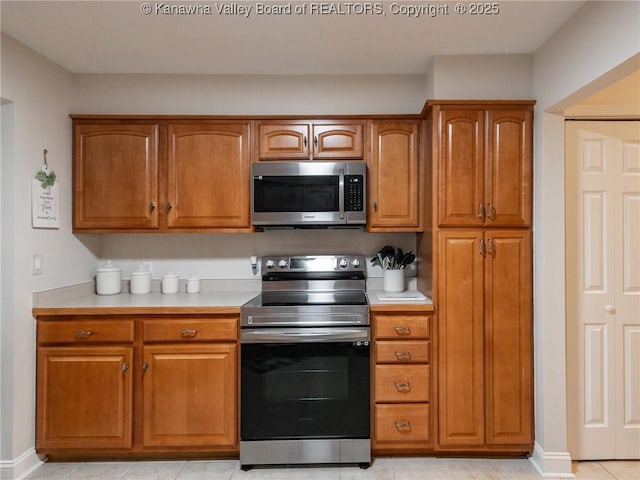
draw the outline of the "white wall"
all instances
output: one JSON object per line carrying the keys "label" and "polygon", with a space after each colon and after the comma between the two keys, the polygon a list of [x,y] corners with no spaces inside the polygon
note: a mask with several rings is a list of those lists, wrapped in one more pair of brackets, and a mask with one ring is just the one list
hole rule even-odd
{"label": "white wall", "polygon": [[395,114],[412,114],[420,112],[426,99],[423,75],[321,76],[230,75],[224,76],[181,75],[74,75],[73,113],[128,114],[141,114],[278,115]]}
{"label": "white wall", "polygon": [[[536,434],[537,450],[533,460],[543,473],[571,473],[566,434],[565,295],[564,270],[565,261],[564,164],[564,117],[547,112],[560,112],[592,94],[594,86],[602,86],[602,80],[605,76],[611,83],[623,76],[629,69],[619,67],[640,51],[640,4],[636,2],[587,2],[583,8],[573,17],[535,53],[533,65],[533,87],[537,105],[535,119],[534,163],[534,282],[536,402]],[[640,62],[635,59],[635,68],[640,68]]]}
{"label": "white wall", "polygon": [[[96,257],[71,234],[71,125],[68,115],[73,86],[71,74],[7,36],[3,35],[1,45],[1,97],[12,104],[3,107],[3,114],[12,108],[13,126],[13,155],[2,156],[2,277],[2,388],[3,392],[2,413],[2,472],[3,476],[16,475],[37,459],[33,453],[34,440],[35,322],[31,315],[32,292],[87,281],[94,267]],[[31,179],[41,167],[45,147],[49,150],[48,163],[58,177],[60,193],[60,230],[36,230],[31,228]],[[39,276],[31,276],[32,256],[36,252],[43,256],[44,274]]]}

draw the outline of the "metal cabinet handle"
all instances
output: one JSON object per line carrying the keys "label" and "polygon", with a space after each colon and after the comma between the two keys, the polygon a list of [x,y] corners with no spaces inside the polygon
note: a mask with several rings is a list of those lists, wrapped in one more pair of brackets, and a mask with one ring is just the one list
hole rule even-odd
{"label": "metal cabinet handle", "polygon": [[184,329],[186,330],[182,330],[181,334],[183,338],[193,338],[197,335],[198,331],[199,330],[193,329]]}
{"label": "metal cabinet handle", "polygon": [[485,243],[483,239],[480,239],[479,241],[479,245],[480,255],[484,257],[485,255],[486,257],[486,248]]}
{"label": "metal cabinet handle", "polygon": [[483,203],[479,203],[478,206],[478,218],[482,220],[486,219],[485,218],[486,210],[485,212],[485,207]]}
{"label": "metal cabinet handle", "polygon": [[488,252],[491,256],[495,256],[496,253],[495,248],[494,242],[492,238],[491,237],[488,241]]}
{"label": "metal cabinet handle", "polygon": [[305,148],[307,147],[308,143],[307,136],[305,136],[307,135],[303,136],[303,144]]}
{"label": "metal cabinet handle", "polygon": [[149,366],[145,361],[142,365],[142,369],[143,373],[144,373],[148,370]]}
{"label": "metal cabinet handle", "polygon": [[172,206],[170,202],[169,201],[166,205],[166,213],[168,214],[173,207]]}
{"label": "metal cabinet handle", "polygon": [[487,215],[489,219],[494,220],[496,216],[496,211],[494,207],[490,202],[487,207],[488,211],[488,213]]}
{"label": "metal cabinet handle", "polygon": [[129,369],[129,364],[125,363],[123,364],[121,369],[123,373],[126,373]]}
{"label": "metal cabinet handle", "polygon": [[411,334],[411,330],[410,327],[404,326],[398,326],[394,328],[396,329],[395,330],[398,335],[409,335]]}
{"label": "metal cabinet handle", "polygon": [[149,208],[150,212],[153,212],[156,208],[156,203],[152,201],[151,203],[150,201],[150,205]]}
{"label": "metal cabinet handle", "polygon": [[409,382],[395,382],[395,386],[398,392],[406,393],[411,391],[411,387]]}
{"label": "metal cabinet handle", "polygon": [[76,331],[75,334],[76,338],[89,338],[95,332],[91,331],[84,331],[80,330],[82,331]]}
{"label": "metal cabinet handle", "polygon": [[411,360],[411,353],[407,351],[398,351],[400,352],[395,352],[395,357],[396,355],[397,360]]}
{"label": "metal cabinet handle", "polygon": [[318,139],[317,135],[315,136],[314,137],[314,145],[317,149],[318,143]]}
{"label": "metal cabinet handle", "polygon": [[400,432],[403,433],[411,432],[411,425],[409,421],[396,421],[395,424],[396,429]]}
{"label": "metal cabinet handle", "polygon": [[377,212],[378,208],[377,202],[375,200],[372,205],[373,207],[374,212]]}

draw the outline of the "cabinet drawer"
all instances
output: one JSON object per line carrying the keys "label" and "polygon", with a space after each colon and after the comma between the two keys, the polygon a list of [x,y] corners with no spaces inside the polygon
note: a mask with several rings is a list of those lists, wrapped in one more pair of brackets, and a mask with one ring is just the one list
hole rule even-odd
{"label": "cabinet drawer", "polygon": [[132,343],[134,338],[134,324],[133,320],[72,320],[68,321],[45,322],[43,321],[38,322],[38,329],[37,336],[39,344],[82,344],[105,343]]}
{"label": "cabinet drawer", "polygon": [[430,365],[375,365],[375,402],[428,402],[430,399]]}
{"label": "cabinet drawer", "polygon": [[423,315],[374,314],[374,320],[375,324],[376,338],[429,338],[430,317]]}
{"label": "cabinet drawer", "polygon": [[430,442],[430,408],[429,404],[416,404],[414,405],[375,405],[375,438],[376,442]]}
{"label": "cabinet drawer", "polygon": [[164,342],[187,341],[233,341],[237,340],[237,317],[224,317],[220,318],[186,319],[153,319],[145,320],[143,326],[143,338],[145,342]]}
{"label": "cabinet drawer", "polygon": [[415,341],[375,341],[376,362],[383,363],[430,363],[430,342],[425,340]]}

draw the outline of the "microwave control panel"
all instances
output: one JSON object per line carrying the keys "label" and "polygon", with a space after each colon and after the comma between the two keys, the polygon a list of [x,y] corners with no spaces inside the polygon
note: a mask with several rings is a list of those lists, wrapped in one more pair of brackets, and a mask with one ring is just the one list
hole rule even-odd
{"label": "microwave control panel", "polygon": [[344,179],[345,183],[345,211],[363,211],[364,207],[364,183],[362,175],[345,175]]}

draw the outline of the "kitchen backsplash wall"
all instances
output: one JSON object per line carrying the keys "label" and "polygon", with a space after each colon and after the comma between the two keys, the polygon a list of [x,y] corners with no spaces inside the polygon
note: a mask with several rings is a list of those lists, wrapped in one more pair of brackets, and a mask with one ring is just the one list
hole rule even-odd
{"label": "kitchen backsplash wall", "polygon": [[[359,230],[274,230],[249,234],[111,234],[101,236],[99,251],[95,252],[100,262],[110,260],[123,268],[123,278],[128,278],[141,262],[151,262],[153,278],[158,278],[171,270],[182,278],[194,275],[204,279],[238,279],[257,278],[252,273],[250,257],[254,255],[259,258],[266,255],[293,254],[363,254],[369,259],[384,245],[399,247],[406,251],[416,251],[416,235],[412,233],[369,233]],[[368,277],[382,276],[382,270],[368,263]],[[415,276],[415,264],[406,270],[407,276]],[[84,234],[77,237],[82,241]]]}

